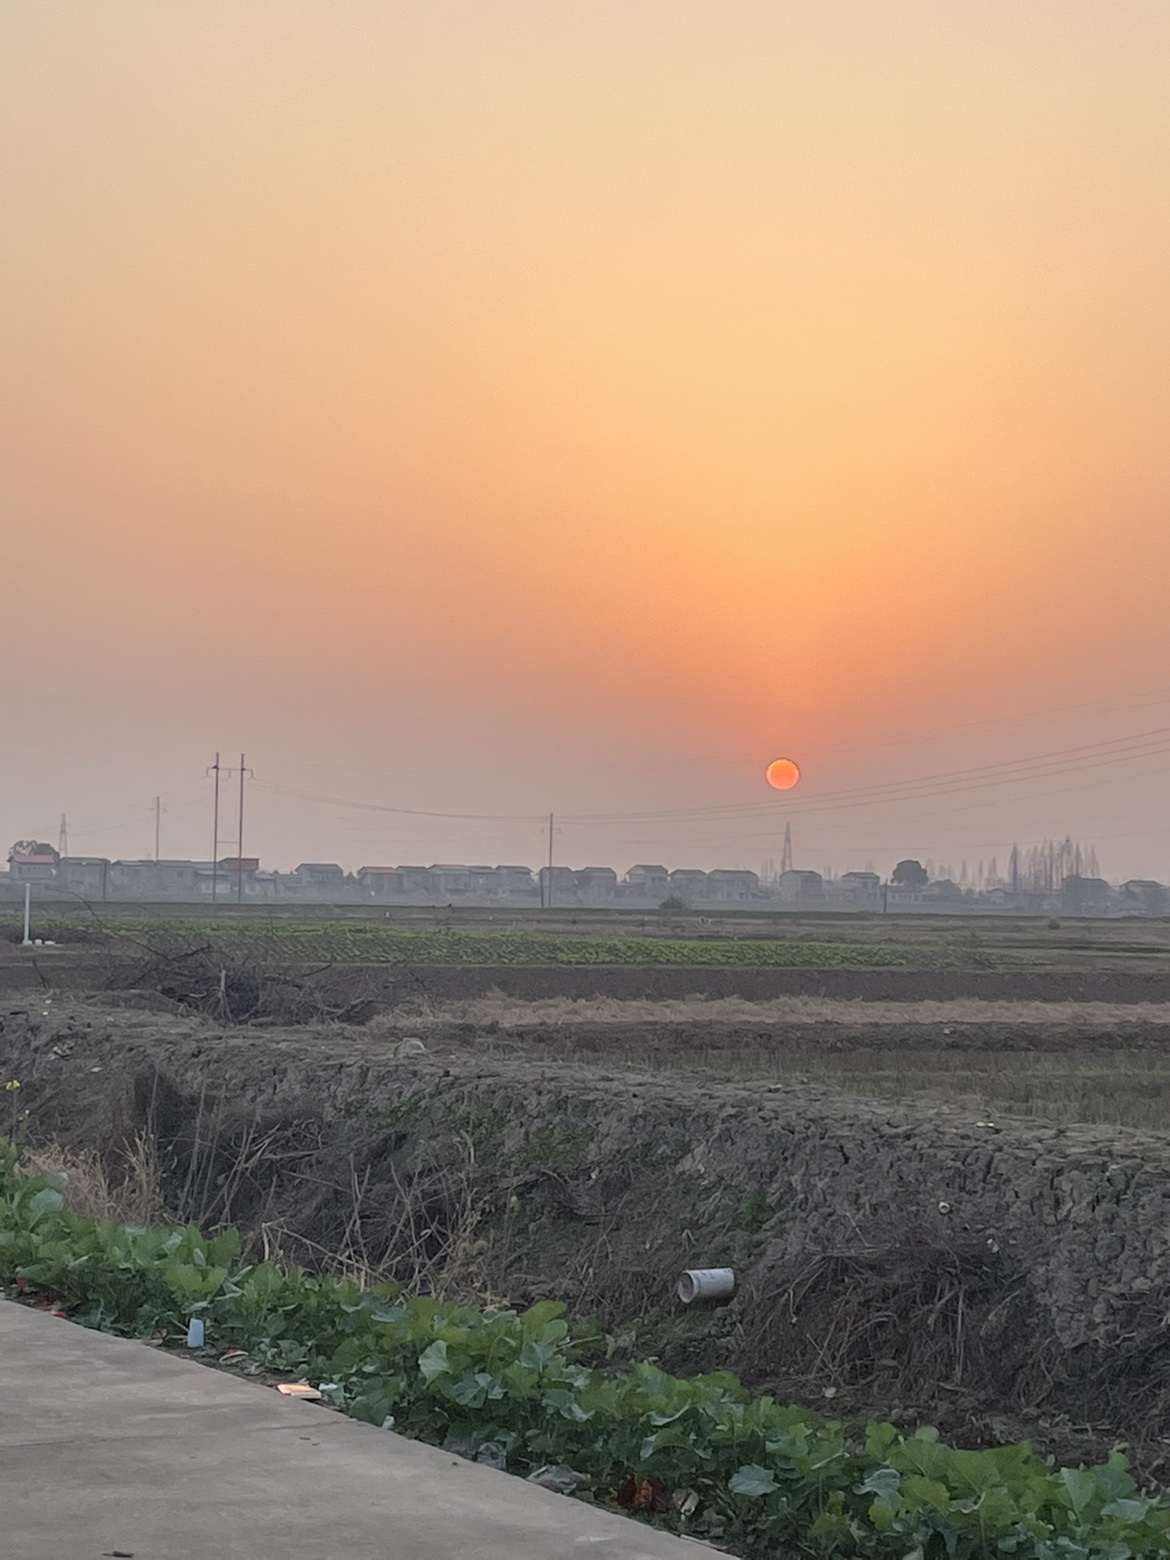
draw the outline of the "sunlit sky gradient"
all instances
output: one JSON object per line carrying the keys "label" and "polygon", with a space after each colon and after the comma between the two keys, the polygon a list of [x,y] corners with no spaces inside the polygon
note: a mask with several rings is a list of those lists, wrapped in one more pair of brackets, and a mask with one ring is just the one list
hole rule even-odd
{"label": "sunlit sky gradient", "polygon": [[[2,579],[5,667],[0,839],[55,836],[64,809],[73,851],[138,856],[153,851],[152,796],[164,794],[163,854],[209,854],[211,757],[253,766],[245,844],[268,864],[542,859],[540,813],[614,818],[561,825],[555,851],[566,864],[761,865],[792,821],[798,866],[888,866],[907,853],[955,862],[1066,831],[1095,842],[1109,876],[1170,876],[1170,743],[1106,766],[1077,763],[923,801],[900,792],[840,809],[817,798],[1170,728],[1170,7],[1162,0],[207,0],[8,0],[0,30],[4,162]],[[529,821],[426,819],[297,800],[266,786],[431,812],[522,815]],[[802,786],[781,797],[762,778],[777,752],[801,763]],[[761,802],[753,815],[617,818]]]}

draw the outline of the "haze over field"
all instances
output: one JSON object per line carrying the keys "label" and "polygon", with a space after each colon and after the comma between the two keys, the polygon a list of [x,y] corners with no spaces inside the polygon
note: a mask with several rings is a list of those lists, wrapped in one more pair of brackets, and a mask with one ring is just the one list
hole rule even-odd
{"label": "haze over field", "polygon": [[[1108,875],[1170,877],[1170,620],[1165,599],[1170,556],[1170,97],[1170,8],[1161,0],[785,0],[200,0],[9,0],[0,32],[4,213],[0,560],[7,650],[0,839],[55,836],[64,809],[73,851],[142,856],[154,849],[153,795],[164,794],[163,854],[205,856],[210,848],[209,762],[249,755],[249,848],[269,861],[541,860],[543,814],[558,813],[560,861],[758,867],[792,821],[799,866],[1006,855],[1009,844],[1069,833],[1096,844]],[[801,764],[794,792],[768,791],[763,768],[780,754]],[[364,812],[350,801],[476,818]]]}

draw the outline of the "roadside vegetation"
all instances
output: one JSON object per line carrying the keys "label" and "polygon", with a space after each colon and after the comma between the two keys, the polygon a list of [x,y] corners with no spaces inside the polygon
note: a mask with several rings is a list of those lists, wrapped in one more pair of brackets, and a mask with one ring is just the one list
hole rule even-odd
{"label": "roadside vegetation", "polygon": [[[647,1363],[620,1370],[606,1368],[600,1340],[585,1327],[571,1333],[559,1304],[546,1301],[523,1310],[480,1308],[267,1263],[246,1263],[232,1228],[207,1237],[193,1226],[152,1228],[79,1211],[68,1178],[21,1164],[15,1145],[0,1138],[0,1281],[11,1295],[55,1306],[82,1324],[134,1337],[181,1344],[191,1317],[205,1322],[209,1361],[239,1349],[249,1374],[295,1376],[319,1387],[329,1404],[359,1419],[525,1476],[544,1471],[585,1498],[720,1544],[753,1560],[787,1551],[864,1560],[1133,1560],[1170,1551],[1170,1502],[1163,1494],[1139,1491],[1118,1454],[1097,1468],[1058,1468],[1023,1444],[970,1452],[947,1447],[927,1428],[907,1437],[883,1422],[854,1430],[806,1410],[752,1395],[728,1372],[680,1380]],[[102,1187],[79,1165],[87,1206],[101,1206]]]}

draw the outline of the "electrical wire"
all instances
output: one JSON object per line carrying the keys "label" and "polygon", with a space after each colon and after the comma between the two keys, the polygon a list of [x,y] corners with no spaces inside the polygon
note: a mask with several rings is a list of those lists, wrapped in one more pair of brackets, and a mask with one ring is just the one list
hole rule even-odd
{"label": "electrical wire", "polygon": [[[794,808],[800,815],[925,800],[1047,779],[1073,765],[1079,770],[1105,768],[1170,754],[1170,725],[1121,737],[1054,750],[1014,760],[945,771],[930,775],[815,794]],[[766,802],[701,805],[683,808],[558,815],[563,827],[613,827],[659,823],[676,827],[690,823],[741,823],[776,818],[780,802],[771,798]],[[483,813],[427,810],[339,797],[271,781],[252,781],[253,788],[286,799],[330,808],[446,821],[506,823],[540,827],[547,815]]]}
{"label": "electrical wire", "polygon": [[431,811],[342,798],[307,791],[273,782],[254,781],[252,787],[283,798],[352,810],[367,811],[405,816],[452,820],[487,822],[539,823],[545,814],[512,815]]}
{"label": "electrical wire", "polygon": [[[870,805],[899,800],[914,801],[1014,782],[1048,778],[1052,772],[1067,768],[1073,759],[1079,768],[1090,768],[1170,753],[1170,726],[1151,731],[992,765],[970,767],[907,780],[819,793],[799,803],[798,812]],[[732,821],[777,815],[778,801],[731,804],[623,813],[560,815],[566,825],[598,824],[608,826],[653,821],[677,823],[721,819]]]}

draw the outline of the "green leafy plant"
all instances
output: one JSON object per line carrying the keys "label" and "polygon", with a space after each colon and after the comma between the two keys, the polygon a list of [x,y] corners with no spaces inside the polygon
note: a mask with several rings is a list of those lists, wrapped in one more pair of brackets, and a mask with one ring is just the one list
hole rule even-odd
{"label": "green leafy plant", "polygon": [[456,1115],[455,1124],[458,1130],[464,1133],[474,1148],[481,1148],[501,1135],[507,1126],[509,1119],[506,1112],[488,1103],[474,1103]]}
{"label": "green leafy plant", "polygon": [[392,1129],[402,1125],[411,1119],[417,1112],[422,1102],[422,1096],[417,1094],[409,1094],[388,1101],[377,1107],[370,1108],[367,1113],[368,1118],[373,1125],[386,1129]]}
{"label": "green leafy plant", "polygon": [[809,1555],[851,1560],[1133,1560],[1170,1554],[1170,1504],[1164,1495],[1140,1492],[1117,1454],[1101,1468],[1056,1468],[1023,1444],[969,1452],[944,1446],[930,1429],[906,1438],[888,1424],[873,1424],[862,1440],[810,1411],[751,1394],[727,1372],[680,1380],[644,1362],[618,1374],[590,1368],[557,1303],[546,1300],[524,1311],[484,1310],[425,1297],[404,1298],[388,1284],[363,1290],[348,1280],[243,1261],[235,1231],[208,1236],[193,1228],[149,1229],[73,1214],[64,1205],[62,1178],[21,1174],[15,1145],[0,1138],[0,1281],[10,1292],[51,1296],[80,1322],[133,1336],[184,1334],[190,1316],[203,1317],[210,1347],[244,1349],[255,1367],[326,1383],[329,1402],[357,1418],[525,1475],[541,1464],[567,1463],[586,1477],[591,1497],[726,1543],[738,1555],[760,1560],[795,1547]]}
{"label": "green leafy plant", "polygon": [[588,1131],[569,1129],[558,1132],[549,1126],[535,1131],[516,1155],[516,1164],[526,1167],[539,1165],[568,1166],[577,1164],[592,1138]]}
{"label": "green leafy plant", "polygon": [[772,1219],[777,1211],[768,1200],[761,1189],[755,1188],[748,1195],[732,1219],[732,1228],[750,1233],[757,1233]]}
{"label": "green leafy plant", "polygon": [[944,950],[927,953],[891,943],[818,942],[784,938],[698,938],[515,931],[426,930],[388,926],[374,922],[257,922],[228,919],[204,921],[176,919],[145,930],[111,920],[107,930],[161,956],[181,954],[194,946],[255,967],[316,962],[470,965],[636,966],[641,965],[765,967],[894,967],[951,957]]}

